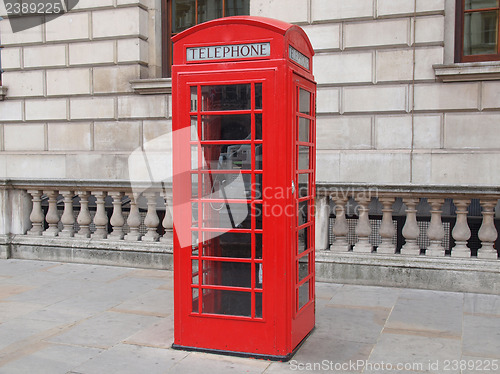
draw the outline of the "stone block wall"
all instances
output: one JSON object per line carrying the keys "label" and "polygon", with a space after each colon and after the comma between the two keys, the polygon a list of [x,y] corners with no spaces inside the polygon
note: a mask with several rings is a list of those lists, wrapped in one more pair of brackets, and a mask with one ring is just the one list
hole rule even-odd
{"label": "stone block wall", "polygon": [[[454,35],[454,0],[274,0],[250,0],[251,15],[272,17],[299,24],[309,36],[315,49],[314,70],[318,86],[318,181],[338,183],[493,185],[500,183],[498,169],[500,162],[500,81],[480,78],[442,83],[434,66],[453,63]],[[81,0],[76,8],[69,13],[36,27],[12,34],[8,20],[0,21],[2,44],[3,85],[9,87],[5,101],[0,101],[0,177],[107,179],[128,179],[127,158],[134,150],[148,148],[145,144],[170,131],[171,98],[168,94],[140,95],[133,91],[130,80],[160,77],[160,0]]]}
{"label": "stone block wall", "polygon": [[[47,16],[46,22],[24,31],[13,33],[8,19],[0,20],[0,36],[4,47],[2,51],[2,85],[9,89],[4,101],[0,101],[0,178],[23,178],[120,179],[125,180],[129,178],[127,162],[130,153],[144,145],[149,140],[151,123],[155,123],[157,137],[170,130],[170,99],[167,95],[141,96],[133,91],[130,80],[161,77],[161,26],[159,22],[161,4],[159,0],[82,0],[68,13],[56,18]],[[0,8],[0,15],[6,15],[3,1]],[[27,22],[23,18],[12,22]]]}
{"label": "stone block wall", "polygon": [[318,181],[348,183],[362,182],[383,184],[462,185],[497,185],[500,181],[500,175],[495,172],[500,167],[500,81],[473,78],[469,81],[441,82],[433,66],[453,63],[455,17],[453,0],[360,0],[354,1],[332,0],[305,0],[294,6],[279,7],[285,2],[252,1],[252,14],[272,17],[279,13],[282,19],[300,24],[309,36],[316,52],[314,59],[314,71],[318,86],[317,110],[318,114],[318,166]]}

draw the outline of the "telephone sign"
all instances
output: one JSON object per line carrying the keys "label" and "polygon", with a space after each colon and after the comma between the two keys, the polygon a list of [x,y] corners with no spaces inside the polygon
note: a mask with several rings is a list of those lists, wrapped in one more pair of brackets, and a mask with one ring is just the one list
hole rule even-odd
{"label": "telephone sign", "polygon": [[316,86],[311,69],[313,49],[305,33],[300,27],[276,20],[257,17],[227,17],[195,26],[174,37],[174,62],[172,70],[173,106],[173,180],[175,336],[173,348],[232,354],[279,360],[288,360],[312,330],[315,324],[314,267],[315,137],[315,112]]}
{"label": "telephone sign", "polygon": [[260,57],[266,57],[270,56],[270,43],[254,43],[250,44],[230,45],[208,46],[187,48],[187,61],[198,61],[215,60],[234,59]]}

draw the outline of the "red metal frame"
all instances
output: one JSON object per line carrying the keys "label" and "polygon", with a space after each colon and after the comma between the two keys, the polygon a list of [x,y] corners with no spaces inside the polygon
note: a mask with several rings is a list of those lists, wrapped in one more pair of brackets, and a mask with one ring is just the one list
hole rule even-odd
{"label": "red metal frame", "polygon": [[[311,71],[313,50],[305,34],[299,27],[278,21],[256,17],[228,17],[193,27],[174,37],[173,96],[173,172],[175,337],[174,348],[223,352],[275,359],[287,359],[314,327],[314,202],[315,180],[315,111],[316,88]],[[261,42],[270,43],[270,56],[214,61],[187,61],[187,48],[205,46],[238,45]],[[250,107],[227,110],[214,108],[210,103],[217,95],[217,87],[233,88],[239,85],[250,85]],[[220,159],[222,148],[227,145],[246,147],[254,153],[248,168],[236,170],[216,169],[206,161]],[[221,125],[216,118],[231,115],[242,115],[251,117],[251,137],[239,140],[225,140],[217,138]],[[258,179],[262,181],[262,196],[253,188],[246,198],[226,198],[224,190],[215,188],[218,178],[240,175],[255,186]],[[222,231],[240,240],[247,239],[251,249],[247,257],[233,257],[222,252],[221,239],[215,235],[208,241],[202,238]],[[216,208],[230,206],[244,212],[246,203],[251,217],[237,227],[231,219],[231,227],[224,227]],[[223,283],[224,274],[232,274],[233,269],[242,269],[247,283]],[[309,164],[299,171],[299,147],[308,147]],[[300,91],[309,92],[309,114],[299,110]],[[306,228],[310,231],[303,251],[298,249],[298,232]],[[299,123],[309,123],[307,140],[299,135]],[[308,205],[306,222],[299,223],[299,208]],[[256,106],[256,87],[262,87],[262,108]],[[301,197],[297,188],[304,183],[304,174],[308,180],[308,190]],[[262,139],[257,138],[257,117],[262,119]],[[231,305],[236,311],[226,306],[229,296],[242,301]],[[196,150],[197,166],[193,169],[190,157],[192,150]],[[258,167],[256,160],[257,148],[262,151],[262,166]],[[191,124],[196,124],[196,133],[199,139],[192,139]],[[262,242],[262,255],[257,253],[257,245]],[[198,181],[197,189],[190,188],[193,180]],[[211,115],[210,126],[203,121]],[[203,89],[210,93],[205,98],[202,94]],[[300,274],[299,266],[307,271]],[[291,60],[292,51],[297,58]],[[192,219],[192,209],[197,219]]]}

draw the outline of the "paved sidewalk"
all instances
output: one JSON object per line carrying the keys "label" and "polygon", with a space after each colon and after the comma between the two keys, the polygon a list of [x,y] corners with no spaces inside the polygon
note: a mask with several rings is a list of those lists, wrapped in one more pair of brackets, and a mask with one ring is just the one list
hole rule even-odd
{"label": "paved sidewalk", "polygon": [[77,374],[254,373],[328,372],[333,373],[500,373],[500,296],[317,283],[317,322],[316,329],[292,360],[284,363],[172,350],[173,322],[172,272],[103,266],[15,260],[0,260],[0,374]]}

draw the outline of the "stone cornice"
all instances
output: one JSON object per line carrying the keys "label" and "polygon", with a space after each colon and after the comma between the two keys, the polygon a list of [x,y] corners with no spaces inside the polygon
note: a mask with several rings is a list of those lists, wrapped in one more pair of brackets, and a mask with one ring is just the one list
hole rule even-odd
{"label": "stone cornice", "polygon": [[441,65],[432,65],[437,79],[443,82],[477,81],[480,80],[500,80],[500,61],[493,61],[489,62],[460,63]]}
{"label": "stone cornice", "polygon": [[131,80],[130,83],[134,92],[144,95],[147,94],[172,94],[172,83],[171,78],[158,78],[156,79],[145,79]]}
{"label": "stone cornice", "polygon": [[3,101],[5,96],[7,95],[8,87],[4,86],[0,86],[0,101]]}

